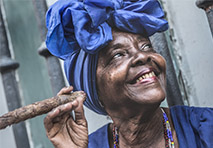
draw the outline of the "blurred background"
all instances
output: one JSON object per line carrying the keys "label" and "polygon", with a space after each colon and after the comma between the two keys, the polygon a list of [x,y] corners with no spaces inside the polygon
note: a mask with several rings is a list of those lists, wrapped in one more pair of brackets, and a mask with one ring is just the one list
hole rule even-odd
{"label": "blurred background", "polygon": [[[63,69],[63,62],[52,56],[47,50],[45,44],[46,29],[45,24],[45,14],[48,7],[53,4],[56,0],[0,0],[0,93],[0,116],[12,110],[31,103],[55,96],[61,88],[68,85],[64,76]],[[213,80],[212,76],[213,72],[213,4],[213,0],[160,0],[170,27],[165,33],[158,33],[152,36],[151,40],[155,49],[167,59],[167,99],[161,104],[163,106],[183,105],[205,107],[213,107]],[[0,131],[0,148],[53,148],[46,136],[43,121],[44,116],[40,116],[15,125]],[[109,117],[98,115],[85,108],[86,110],[86,116],[89,126],[89,134],[95,130],[110,121]]]}

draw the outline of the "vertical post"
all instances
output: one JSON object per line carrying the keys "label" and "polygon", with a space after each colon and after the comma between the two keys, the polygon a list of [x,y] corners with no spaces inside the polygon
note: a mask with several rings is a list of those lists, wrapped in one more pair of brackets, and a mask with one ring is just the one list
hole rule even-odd
{"label": "vertical post", "polygon": [[213,0],[197,0],[196,3],[197,7],[198,7],[204,10],[206,13],[209,23],[212,35],[213,37]]}
{"label": "vertical post", "polygon": [[40,35],[41,39],[43,42],[39,49],[38,50],[39,54],[45,57],[47,63],[49,78],[50,76],[51,87],[54,95],[56,95],[62,87],[66,86],[65,85],[64,79],[60,64],[59,60],[56,57],[52,56],[46,47],[45,43],[44,43],[46,36],[47,31],[45,23],[45,16],[47,9],[47,5],[45,0],[32,0],[33,2],[35,12],[40,32]]}
{"label": "vertical post", "polygon": [[[0,72],[1,72],[4,89],[7,103],[9,111],[11,111],[17,108],[21,107],[21,101],[18,86],[15,75],[15,71],[19,66],[19,65],[16,61],[11,58],[10,50],[9,49],[7,36],[3,18],[2,15],[2,9],[1,11],[2,5],[2,1],[0,1]],[[26,127],[24,122],[17,124],[12,126],[15,138],[17,148],[30,148],[27,132]]]}
{"label": "vertical post", "polygon": [[167,69],[166,68],[167,86],[167,98],[168,104],[169,106],[178,105],[183,105],[183,102],[181,92],[179,87],[172,60],[169,50],[165,35],[164,33],[156,33],[149,39],[151,39],[154,49],[166,59]]}

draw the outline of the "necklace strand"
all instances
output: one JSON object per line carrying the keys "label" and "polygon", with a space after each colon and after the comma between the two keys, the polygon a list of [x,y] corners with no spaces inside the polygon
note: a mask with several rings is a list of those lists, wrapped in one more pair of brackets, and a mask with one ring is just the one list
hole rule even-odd
{"label": "necklace strand", "polygon": [[164,131],[164,135],[166,143],[166,148],[174,148],[174,140],[172,134],[171,127],[167,116],[163,109],[161,107],[161,109],[163,113],[163,121]]}
{"label": "necklace strand", "polygon": [[[164,132],[165,144],[165,148],[175,148],[174,146],[174,142],[173,138],[170,124],[167,116],[163,109],[161,108],[163,115],[163,122]],[[114,124],[113,127],[113,134],[114,148],[119,148],[119,138],[118,129]]]}
{"label": "necklace strand", "polygon": [[114,144],[114,148],[119,148],[119,136],[117,127],[113,124],[113,138]]}

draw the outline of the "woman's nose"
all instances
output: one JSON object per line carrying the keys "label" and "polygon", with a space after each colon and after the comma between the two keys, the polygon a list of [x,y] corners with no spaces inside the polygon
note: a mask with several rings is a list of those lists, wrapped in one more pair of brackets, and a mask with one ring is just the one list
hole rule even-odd
{"label": "woman's nose", "polygon": [[149,53],[142,51],[138,50],[140,51],[138,51],[134,53],[132,59],[133,57],[132,63],[132,67],[134,67],[146,64],[147,62],[151,61],[151,56],[150,58]]}

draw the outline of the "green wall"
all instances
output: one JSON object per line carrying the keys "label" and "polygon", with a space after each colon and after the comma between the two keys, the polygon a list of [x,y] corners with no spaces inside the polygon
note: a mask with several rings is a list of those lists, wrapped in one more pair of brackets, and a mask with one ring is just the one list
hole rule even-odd
{"label": "green wall", "polygon": [[[44,57],[40,56],[37,51],[38,47],[41,45],[41,41],[39,32],[35,16],[34,11],[33,5],[31,0],[3,0],[9,32],[10,33],[11,41],[15,58],[15,60],[19,62],[20,66],[17,71],[22,101],[23,101],[23,105],[29,104],[52,96],[52,94],[49,79],[46,65]],[[33,143],[34,148],[47,148],[52,147],[50,142],[46,137],[45,131],[43,125],[43,120],[44,116],[40,116],[30,120],[29,119],[30,131],[29,133]]]}

